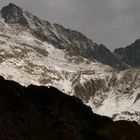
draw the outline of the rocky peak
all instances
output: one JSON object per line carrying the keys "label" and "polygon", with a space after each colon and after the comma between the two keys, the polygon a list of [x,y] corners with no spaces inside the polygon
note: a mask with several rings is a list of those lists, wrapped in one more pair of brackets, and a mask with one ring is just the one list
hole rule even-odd
{"label": "rocky peak", "polygon": [[23,9],[12,3],[9,4],[9,5],[2,8],[1,13],[1,14],[4,19],[6,23],[11,24],[17,24],[17,23],[23,26],[26,26],[32,28],[40,28],[42,27],[43,29],[47,27],[51,27],[51,24],[47,21],[45,21],[33,15],[29,12],[28,11],[24,11]]}
{"label": "rocky peak", "polygon": [[[99,45],[93,42],[84,35],[81,33],[79,33],[79,32],[64,28],[63,26],[56,24],[54,24],[55,27],[58,33],[59,34],[64,45],[68,54],[73,55],[78,55],[93,61],[96,60],[104,64],[105,64],[116,67],[122,67],[123,65],[114,55],[107,47],[101,44],[102,45]],[[70,43],[66,42],[69,41]]]}
{"label": "rocky peak", "polygon": [[23,12],[22,8],[19,7],[12,3],[9,4],[9,5],[2,8],[1,13],[1,14],[4,19],[6,23],[12,24],[16,24],[16,23],[21,25],[24,26],[29,26],[29,24],[27,20],[24,16],[24,12]]}
{"label": "rocky peak", "polygon": [[114,50],[114,53],[118,58],[119,59],[122,61],[123,61],[127,64],[133,67],[139,67],[140,65],[140,39],[137,39],[135,42],[128,46],[124,48],[119,48]]}
{"label": "rocky peak", "polygon": [[140,45],[140,39],[137,39],[135,42],[135,44]]}
{"label": "rocky peak", "polygon": [[25,27],[29,28],[33,36],[44,42],[45,41],[46,41],[51,44],[57,48],[61,49],[65,49],[65,52],[70,56],[78,56],[94,61],[96,60],[104,64],[119,68],[125,68],[124,64],[108,49],[103,45],[98,45],[81,33],[73,30],[68,29],[60,25],[56,24],[52,24],[47,21],[41,19],[37,17],[26,11],[24,11],[19,7],[14,4],[10,3],[9,5],[2,8],[1,12],[2,16],[5,20],[6,23],[11,24],[18,24],[24,27]]}
{"label": "rocky peak", "polygon": [[58,41],[58,37],[56,36],[54,32],[55,32],[53,27],[52,24],[47,21],[41,19],[31,14],[30,12],[26,11],[25,11],[21,8],[12,3],[9,4],[9,5],[2,8],[1,13],[2,17],[4,18],[5,22],[11,25],[16,24],[16,25],[20,25],[22,27],[26,27],[26,28],[31,30],[29,31],[33,34],[32,35],[36,37],[42,41],[46,41],[55,46],[58,46],[60,41]]}

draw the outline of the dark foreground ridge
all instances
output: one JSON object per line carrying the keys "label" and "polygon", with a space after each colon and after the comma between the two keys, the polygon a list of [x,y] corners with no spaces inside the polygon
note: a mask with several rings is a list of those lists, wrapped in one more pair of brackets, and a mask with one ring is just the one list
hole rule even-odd
{"label": "dark foreground ridge", "polygon": [[71,97],[62,93],[58,90],[52,87],[49,88],[45,87],[38,87],[32,85],[26,88],[13,81],[7,81],[0,76],[0,140],[90,140],[88,139],[97,140],[139,140],[140,136],[140,129],[139,125],[135,122],[130,122],[124,121],[114,122],[109,118],[100,116],[93,113],[90,108],[86,106],[78,99],[74,97]]}

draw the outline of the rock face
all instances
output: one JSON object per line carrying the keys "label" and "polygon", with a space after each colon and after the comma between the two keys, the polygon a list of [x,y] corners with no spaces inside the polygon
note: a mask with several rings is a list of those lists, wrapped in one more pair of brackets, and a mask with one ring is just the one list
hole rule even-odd
{"label": "rock face", "polygon": [[24,16],[23,14],[23,10],[17,6],[11,3],[9,5],[3,8],[2,7],[1,13],[7,23],[13,24],[18,23],[21,25],[25,26],[29,26],[28,22]]}
{"label": "rock face", "polygon": [[28,12],[23,10],[23,9],[19,7],[12,3],[9,4],[9,5],[2,8],[1,12],[3,19],[4,17],[5,22],[9,24],[19,26],[17,25],[24,27],[22,28],[30,29],[30,32],[35,36],[41,40],[43,41],[47,41],[54,45],[56,47],[62,47],[59,42],[61,42],[60,41],[56,35],[55,36],[54,30],[55,30],[49,22],[42,20]]}
{"label": "rock face", "polygon": [[[3,13],[1,18],[0,16],[0,74],[4,77],[9,80],[14,80],[25,86],[32,84],[36,85],[53,86],[57,88],[65,93],[69,95],[74,95],[82,100],[86,104],[92,107],[93,111],[101,115],[105,115],[111,117],[115,120],[128,120],[132,121],[134,120],[140,123],[140,101],[139,94],[140,88],[139,84],[140,78],[140,72],[139,68],[133,68],[127,63],[125,61],[119,60],[120,58],[116,58],[116,54],[111,53],[104,45],[99,45],[93,42],[81,33],[67,29],[60,25],[56,24],[52,24],[47,21],[42,20],[28,12],[21,9],[13,4],[11,4],[2,9]],[[13,13],[17,13],[18,9],[28,23],[29,26],[19,23],[18,22],[10,11],[9,9],[12,9]],[[15,19],[13,24],[7,21],[4,15],[8,15]],[[122,69],[126,66],[131,67],[124,70],[117,69],[116,66]],[[16,14],[17,15],[16,19],[20,19],[20,15]],[[6,8],[8,10],[3,10]]]}
{"label": "rock face", "polygon": [[119,72],[115,71],[112,71],[112,75],[106,75],[104,78],[100,77],[99,79],[95,79],[91,75],[90,78],[84,78],[83,82],[77,80],[77,82],[74,86],[75,94],[78,98],[82,99],[85,103],[91,106],[94,111],[99,114],[109,116],[113,118],[115,120],[122,120],[126,119],[131,121],[134,120],[140,123],[140,101],[139,94],[140,88],[139,84],[140,78],[140,70],[138,69],[130,69],[123,71]]}
{"label": "rock face", "polygon": [[93,41],[87,38],[87,37],[80,33],[76,31],[71,31],[73,30],[66,29],[62,26],[57,24],[54,24],[58,33],[59,34],[62,41],[68,54],[73,55],[78,55],[93,61],[97,60],[98,61],[104,64],[105,64],[116,67],[121,67],[121,64],[123,67],[123,63],[119,62],[119,60],[114,56],[112,52],[103,45],[99,45],[95,43],[91,42]]}
{"label": "rock face", "polygon": [[136,122],[132,122],[122,121],[114,122],[110,119],[106,117],[100,116],[93,113],[90,108],[84,105],[81,100],[64,94],[58,90],[52,87],[49,88],[45,87],[38,87],[32,85],[26,88],[13,81],[7,81],[0,77],[0,114],[1,112],[0,121],[0,139],[3,140],[5,139],[10,140],[39,140],[37,139],[43,140],[47,139],[54,140],[60,140],[58,139],[67,140],[75,139],[78,140],[86,140],[90,139],[99,140],[99,139],[104,140],[138,140],[140,136],[140,126]]}
{"label": "rock face", "polygon": [[114,53],[117,57],[119,60],[123,61],[128,65],[134,67],[139,67],[140,65],[140,40],[136,40],[134,43],[129,46],[128,46],[124,48],[115,49]]}

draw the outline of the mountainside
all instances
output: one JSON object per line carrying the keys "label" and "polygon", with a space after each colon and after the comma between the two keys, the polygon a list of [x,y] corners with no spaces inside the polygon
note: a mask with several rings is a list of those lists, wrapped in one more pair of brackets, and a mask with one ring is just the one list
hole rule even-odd
{"label": "mountainside", "polygon": [[48,139],[53,140],[90,140],[88,139],[101,140],[138,140],[140,136],[140,126],[136,122],[132,122],[122,121],[114,122],[109,118],[97,115],[92,112],[90,108],[84,105],[81,100],[64,94],[58,90],[52,87],[49,88],[45,87],[39,87],[32,85],[26,88],[12,81],[7,81],[0,76],[0,114],[1,112],[0,121],[0,139],[3,140],[7,139],[8,140],[40,140]]}
{"label": "mountainside", "polygon": [[115,49],[114,52],[114,53],[117,57],[119,60],[123,61],[130,66],[135,67],[139,67],[140,65],[140,41],[139,39],[137,40],[132,44],[131,45],[124,48]]}
{"label": "mountainside", "polygon": [[[140,123],[140,88],[139,84],[140,78],[140,72],[139,68],[132,68],[130,64],[123,60],[123,61],[118,57],[112,53],[103,45],[99,45],[93,42],[82,34],[78,32],[67,29],[57,24],[52,24],[47,21],[42,20],[37,17],[13,4],[11,4],[1,9],[0,27],[0,75],[9,80],[14,80],[23,85],[27,86],[31,84],[49,86],[53,86],[69,95],[74,95],[82,100],[86,104],[92,107],[93,111],[99,114],[111,117],[115,120],[134,120]],[[121,70],[127,67],[127,69]]]}
{"label": "mountainside", "polygon": [[48,42],[57,48],[64,49],[65,49],[66,52],[71,55],[77,56],[77,55],[94,61],[94,59],[101,62],[101,63],[106,64],[117,67],[121,66],[122,63],[116,58],[115,57],[112,52],[103,45],[97,45],[97,44],[92,42],[92,41],[82,34],[76,31],[71,31],[73,30],[66,29],[60,25],[56,24],[52,24],[52,25],[47,21],[42,20],[33,15],[26,11],[23,11],[22,9],[12,3],[7,6],[3,8],[2,7],[1,13],[6,23],[13,24],[18,24],[25,28],[27,28],[31,30],[33,35],[43,41],[47,41]]}
{"label": "mountainside", "polygon": [[81,56],[90,60],[93,61],[97,60],[98,61],[104,64],[105,64],[116,67],[120,68],[121,66],[122,68],[126,67],[125,65],[114,56],[112,52],[103,45],[102,44],[98,45],[98,44],[91,42],[93,41],[89,39],[82,34],[76,31],[71,31],[73,30],[66,29],[60,25],[56,24],[54,24],[55,27],[58,34],[59,34],[60,38],[62,41],[64,45],[65,50],[66,48],[67,55]]}

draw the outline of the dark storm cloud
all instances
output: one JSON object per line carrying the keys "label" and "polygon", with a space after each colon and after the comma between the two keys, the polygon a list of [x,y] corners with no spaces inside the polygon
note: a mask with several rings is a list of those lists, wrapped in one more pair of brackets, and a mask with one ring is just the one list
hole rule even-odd
{"label": "dark storm cloud", "polygon": [[77,30],[83,33],[93,40],[94,41],[98,43],[102,43],[106,45],[110,48],[112,49],[116,47],[119,47],[127,45],[138,38],[140,38],[140,14],[139,16],[140,11],[139,6],[140,8],[140,1],[138,0],[25,0],[12,0],[14,1],[6,0],[1,0],[1,7],[8,4],[10,2],[12,2],[27,10],[36,15],[44,19],[46,19],[52,22],[56,22],[65,26],[66,27]]}

